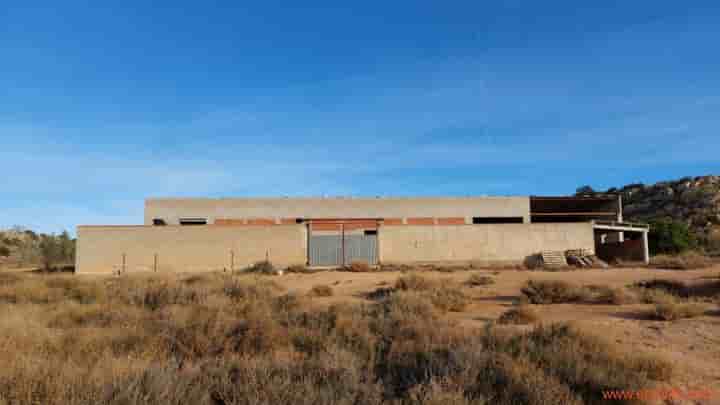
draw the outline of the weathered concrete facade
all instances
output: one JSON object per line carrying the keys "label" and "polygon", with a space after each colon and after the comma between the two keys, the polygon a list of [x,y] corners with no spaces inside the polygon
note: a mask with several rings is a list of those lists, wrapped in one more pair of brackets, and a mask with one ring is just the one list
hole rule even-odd
{"label": "weathered concrete facade", "polygon": [[410,263],[414,262],[437,263],[470,262],[484,265],[521,263],[530,257],[544,250],[586,249],[591,251],[595,248],[592,223],[543,223],[541,224],[493,224],[473,225],[382,227],[379,233],[380,259],[382,263]]}
{"label": "weathered concrete facade", "polygon": [[[593,217],[620,216],[607,201],[568,197],[567,201],[557,198],[535,198],[536,210],[532,210],[529,197],[471,197],[465,198],[345,198],[151,199],[146,202],[143,226],[79,226],[78,233],[76,271],[82,273],[137,272],[143,271],[186,272],[240,269],[266,258],[280,267],[298,264],[323,265],[343,265],[358,259],[370,263],[442,263],[512,264],[525,262],[528,258],[545,250],[563,251],[573,249],[595,250],[597,235],[637,229],[615,223],[599,225]],[[533,216],[542,222],[530,223]]]}
{"label": "weathered concrete facade", "polygon": [[306,263],[307,229],[302,225],[278,225],[270,227],[167,226],[162,227],[142,226],[82,226],[78,228],[76,262],[76,271],[82,273],[141,272],[193,272],[243,268],[253,263],[267,259],[280,266]]}
{"label": "weathered concrete facade", "polygon": [[466,223],[472,223],[472,218],[481,216],[494,217],[522,217],[524,222],[530,222],[530,203],[528,197],[446,197],[444,198],[259,198],[237,199],[148,199],[145,203],[144,225],[152,225],[154,219],[162,219],[169,225],[178,225],[181,218],[205,218],[208,224],[216,224],[220,220],[238,220],[242,221],[255,220],[269,220],[279,223],[284,219],[305,218],[391,218],[395,219],[418,218],[465,218]]}

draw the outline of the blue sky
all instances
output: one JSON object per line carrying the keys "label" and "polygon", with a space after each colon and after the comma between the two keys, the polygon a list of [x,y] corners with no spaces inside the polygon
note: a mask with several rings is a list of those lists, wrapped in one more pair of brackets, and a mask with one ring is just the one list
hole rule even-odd
{"label": "blue sky", "polygon": [[150,196],[465,195],[569,194],[585,183],[597,188],[720,172],[720,5],[716,2],[641,1],[565,2],[508,1],[278,2],[88,1],[45,2],[5,0],[0,7],[0,156],[4,173],[0,185],[0,227],[19,224],[50,233],[84,224],[130,224],[142,222],[143,199]]}

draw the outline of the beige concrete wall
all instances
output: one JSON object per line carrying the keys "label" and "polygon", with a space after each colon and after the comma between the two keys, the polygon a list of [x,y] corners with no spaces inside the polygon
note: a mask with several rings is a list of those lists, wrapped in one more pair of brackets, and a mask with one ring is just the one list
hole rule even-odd
{"label": "beige concrete wall", "polygon": [[168,224],[179,224],[179,218],[207,218],[210,223],[214,223],[215,219],[234,218],[273,218],[277,220],[284,218],[396,218],[419,217],[464,217],[470,219],[474,216],[512,216],[525,218],[525,222],[529,222],[529,197],[447,197],[445,198],[259,198],[237,199],[148,199],[145,203],[144,223],[149,226],[154,218],[161,218],[166,220]]}
{"label": "beige concrete wall", "polygon": [[229,269],[231,265],[231,256],[234,255],[234,268],[239,269],[266,258],[266,254],[273,263],[279,266],[306,263],[307,230],[304,225],[277,225],[262,227],[208,226],[102,226],[78,227],[77,238],[76,272],[81,273],[109,273],[121,269],[124,253],[126,271],[131,272],[154,271],[155,254],[158,255],[158,272],[190,272]]}
{"label": "beige concrete wall", "polygon": [[497,263],[522,263],[527,257],[538,253],[543,250],[594,249],[594,239],[592,225],[588,223],[549,223],[547,224],[511,224],[436,226],[382,226],[379,231],[379,254],[381,263],[401,263],[424,262],[430,263],[471,262],[490,264]]}

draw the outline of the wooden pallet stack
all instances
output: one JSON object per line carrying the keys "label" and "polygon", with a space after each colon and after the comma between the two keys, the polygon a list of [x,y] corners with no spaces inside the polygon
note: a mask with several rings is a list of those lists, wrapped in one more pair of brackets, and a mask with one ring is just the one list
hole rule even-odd
{"label": "wooden pallet stack", "polygon": [[602,267],[606,268],[607,264],[595,256],[594,252],[590,250],[586,249],[572,249],[565,252],[566,259],[568,264],[574,265],[578,267]]}
{"label": "wooden pallet stack", "polygon": [[566,267],[567,263],[565,254],[561,251],[542,251],[541,254],[543,265],[545,267],[551,268]]}

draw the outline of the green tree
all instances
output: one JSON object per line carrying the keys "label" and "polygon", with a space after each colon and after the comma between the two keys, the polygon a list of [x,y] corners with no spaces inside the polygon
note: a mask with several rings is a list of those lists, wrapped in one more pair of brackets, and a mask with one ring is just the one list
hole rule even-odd
{"label": "green tree", "polygon": [[589,185],[585,185],[576,189],[576,195],[590,195],[595,194],[595,190],[590,186]]}
{"label": "green tree", "polygon": [[60,243],[58,238],[53,235],[49,235],[41,234],[39,246],[41,260],[45,270],[52,270],[62,259],[62,252]]}
{"label": "green tree", "polygon": [[685,223],[668,219],[663,219],[650,222],[649,243],[649,247],[652,254],[676,254],[697,247],[697,240],[692,232]]}
{"label": "green tree", "polygon": [[0,257],[8,257],[11,253],[10,249],[6,246],[0,246]]}
{"label": "green tree", "polygon": [[74,262],[75,258],[75,240],[71,238],[67,231],[63,231],[57,238],[58,240],[61,260],[62,260],[64,264],[69,264]]}

